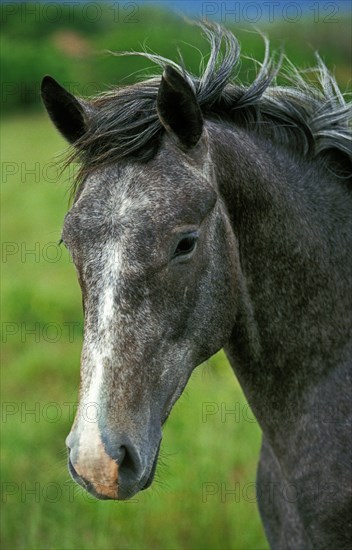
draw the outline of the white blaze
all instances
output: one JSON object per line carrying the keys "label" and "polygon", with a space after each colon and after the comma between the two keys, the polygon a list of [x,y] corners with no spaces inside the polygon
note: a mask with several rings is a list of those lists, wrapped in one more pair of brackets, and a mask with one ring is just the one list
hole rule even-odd
{"label": "white blaze", "polygon": [[84,345],[84,361],[88,362],[90,372],[86,372],[89,377],[89,387],[84,387],[81,397],[79,422],[80,426],[80,455],[85,452],[89,455],[89,460],[94,460],[94,440],[100,437],[98,425],[99,417],[103,414],[101,400],[102,388],[104,384],[104,364],[107,360],[112,359],[113,349],[113,326],[116,321],[116,315],[115,300],[118,289],[118,279],[121,268],[120,246],[115,242],[107,245],[104,261],[104,269],[101,275],[100,285],[101,289],[98,305],[97,326],[88,329],[94,333],[85,335],[86,341]]}
{"label": "white blaze", "polygon": [[111,357],[112,351],[112,336],[111,331],[114,319],[114,287],[111,286],[104,289],[100,309],[98,313],[98,331],[99,337],[98,342],[87,350],[89,355],[93,370],[91,374],[90,385],[87,397],[87,401],[90,403],[97,403],[98,407],[101,387],[103,383],[104,368],[103,364],[105,359]]}

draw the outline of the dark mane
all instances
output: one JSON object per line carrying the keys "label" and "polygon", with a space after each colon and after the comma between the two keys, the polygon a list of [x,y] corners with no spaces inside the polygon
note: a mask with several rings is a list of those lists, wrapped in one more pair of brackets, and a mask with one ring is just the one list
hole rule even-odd
{"label": "dark mane", "polygon": [[[335,79],[318,56],[315,70],[317,84],[313,86],[311,79],[305,77],[286,59],[286,71],[281,70],[282,58],[276,63],[270,55],[268,42],[265,38],[265,56],[255,79],[250,85],[246,86],[236,82],[236,72],[239,64],[240,46],[232,33],[218,25],[199,24],[210,43],[211,51],[209,59],[200,77],[189,73],[183,66],[161,56],[140,52],[122,52],[113,55],[140,55],[149,59],[162,68],[169,64],[181,73],[193,89],[205,118],[215,118],[229,120],[251,131],[267,136],[275,142],[289,146],[291,150],[307,157],[323,155],[325,159],[336,161],[343,157],[348,164],[352,164],[351,140],[351,111],[338,87]],[[157,76],[136,84],[104,93],[85,103],[92,115],[88,131],[75,145],[75,149],[69,160],[81,162],[81,169],[78,175],[77,184],[93,169],[127,158],[134,158],[142,163],[154,156],[158,149],[163,130],[156,111],[156,100],[161,77]],[[280,75],[286,79],[287,86],[276,85],[276,77],[280,70]]]}

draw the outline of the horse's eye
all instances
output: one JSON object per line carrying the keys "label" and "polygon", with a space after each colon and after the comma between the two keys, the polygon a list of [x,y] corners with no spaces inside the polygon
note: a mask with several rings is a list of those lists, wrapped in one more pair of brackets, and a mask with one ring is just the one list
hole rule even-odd
{"label": "horse's eye", "polygon": [[173,257],[184,256],[188,255],[195,250],[198,238],[198,235],[195,233],[191,233],[181,238],[176,247]]}

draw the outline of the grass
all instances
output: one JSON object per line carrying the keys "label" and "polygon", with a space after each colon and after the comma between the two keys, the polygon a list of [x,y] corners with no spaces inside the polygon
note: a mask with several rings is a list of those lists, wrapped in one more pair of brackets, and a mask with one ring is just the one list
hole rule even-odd
{"label": "grass", "polygon": [[42,549],[252,549],[267,548],[253,492],[260,441],[258,424],[249,420],[242,392],[223,354],[218,355],[196,370],[164,429],[163,445],[155,482],[149,490],[139,494],[130,502],[96,501],[72,482],[67,471],[64,441],[72,422],[71,404],[77,400],[79,377],[79,358],[82,339],[82,319],[79,290],[74,269],[64,249],[52,244],[58,241],[68,199],[65,176],[57,181],[48,170],[55,154],[66,146],[45,116],[33,114],[7,118],[2,125],[2,205],[3,268],[2,287],[2,417],[3,422],[2,439],[2,546],[3,550]]}

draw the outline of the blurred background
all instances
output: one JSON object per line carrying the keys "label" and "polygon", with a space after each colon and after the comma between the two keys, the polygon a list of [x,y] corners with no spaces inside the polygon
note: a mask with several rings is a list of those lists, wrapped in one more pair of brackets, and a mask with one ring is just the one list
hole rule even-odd
{"label": "blurred background", "polygon": [[[236,32],[245,56],[260,60],[263,55],[263,41],[253,30],[253,25],[268,34],[274,50],[283,47],[293,63],[303,69],[313,65],[316,49],[335,75],[343,92],[349,88],[351,76],[351,3],[346,1],[203,2],[166,0],[150,2],[1,2],[1,65],[2,291],[1,297],[2,385],[2,549],[259,549],[267,547],[257,508],[255,489],[256,466],[260,447],[260,431],[224,355],[220,353],[196,370],[184,394],[175,407],[165,427],[160,460],[154,485],[127,503],[94,500],[71,481],[66,468],[65,440],[72,423],[79,385],[79,361],[83,330],[79,287],[72,263],[64,247],[58,247],[62,222],[68,206],[68,190],[75,170],[61,172],[60,163],[66,144],[49,122],[39,99],[40,80],[49,73],[73,93],[88,97],[115,85],[127,84],[154,72],[155,68],[140,58],[115,58],[103,50],[138,50],[145,48],[177,60],[177,47],[181,49],[186,65],[197,74],[201,53],[208,55],[207,45],[199,30],[185,23],[181,15],[219,21]],[[250,60],[243,56],[239,77],[246,82],[253,78],[255,68]]]}

